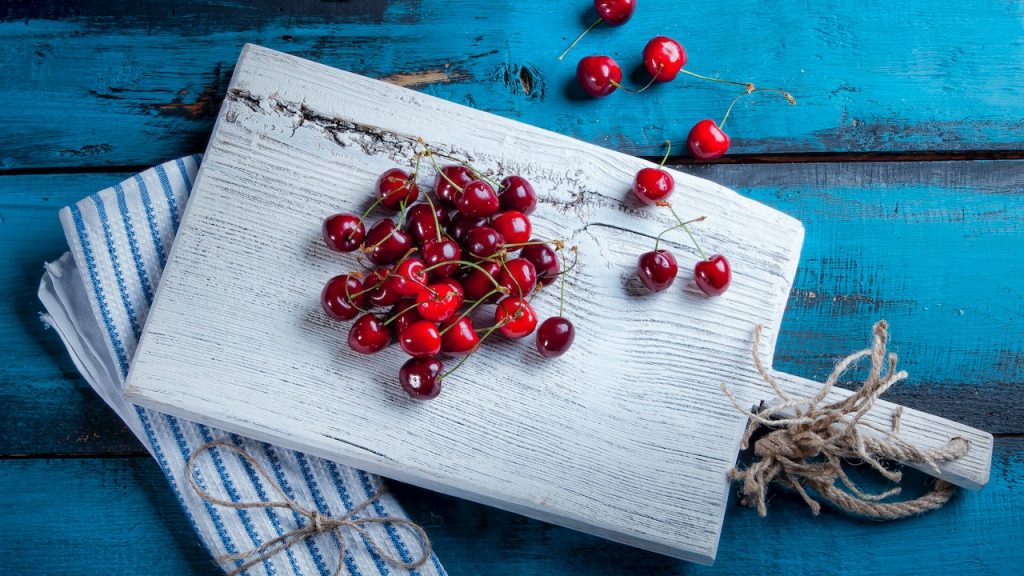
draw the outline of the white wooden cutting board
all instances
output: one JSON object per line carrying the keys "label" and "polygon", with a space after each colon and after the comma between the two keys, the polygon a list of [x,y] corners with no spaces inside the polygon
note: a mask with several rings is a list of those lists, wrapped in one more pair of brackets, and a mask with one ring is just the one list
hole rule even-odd
{"label": "white wooden cutting board", "polygon": [[[722,298],[706,299],[690,282],[689,271],[698,257],[687,243],[671,243],[683,270],[675,286],[664,294],[644,294],[634,281],[636,260],[671,221],[667,210],[637,205],[627,193],[635,172],[647,162],[475,110],[250,44],[243,50],[132,366],[127,392],[131,401],[263,440],[333,458],[373,472],[681,558],[708,563],[714,559],[727,499],[727,472],[734,464],[745,421],[718,389],[726,381],[750,406],[769,396],[751,364],[751,334],[756,323],[765,325],[762,355],[769,362],[798,261],[804,231],[799,221],[718,185],[677,172],[673,202],[684,217],[708,216],[695,230],[706,249],[728,255],[734,269],[734,283]],[[429,402],[410,401],[397,385],[397,372],[405,357],[396,347],[370,358],[350,352],[345,343],[348,327],[326,319],[317,302],[322,285],[332,276],[358,267],[351,257],[329,253],[319,236],[325,215],[367,206],[378,174],[393,166],[408,167],[419,137],[450,158],[462,159],[496,175],[521,174],[534,183],[542,202],[533,219],[537,237],[563,237],[580,248],[581,264],[570,276],[567,312],[577,326],[576,344],[563,358],[540,360],[531,342],[490,342]],[[943,476],[974,488],[986,482],[992,442],[988,434],[910,410],[902,423],[902,436],[924,447],[939,446],[956,434],[972,441],[969,457],[944,467]],[[541,319],[557,311],[557,295],[551,290],[535,300]],[[815,383],[780,374],[795,393],[817,388]],[[887,427],[893,406],[882,403],[869,420]],[[432,181],[434,171],[425,165],[421,182]]]}

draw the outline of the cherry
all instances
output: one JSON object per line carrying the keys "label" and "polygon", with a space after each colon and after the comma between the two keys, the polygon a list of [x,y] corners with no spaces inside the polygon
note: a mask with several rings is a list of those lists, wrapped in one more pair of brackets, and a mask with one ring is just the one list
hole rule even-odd
{"label": "cherry", "polygon": [[653,292],[660,292],[670,287],[676,278],[678,271],[678,266],[676,260],[671,252],[662,249],[645,253],[640,256],[638,262],[638,277],[646,288]]}
{"label": "cherry", "polygon": [[346,274],[337,276],[328,281],[321,294],[321,303],[324,310],[331,318],[341,321],[350,320],[359,314],[361,307],[365,304],[366,294],[358,294],[365,288],[363,283],[359,278]]}
{"label": "cherry", "polygon": [[500,332],[507,337],[514,339],[522,338],[533,332],[537,324],[536,314],[531,305],[523,298],[509,296],[499,302],[495,310],[495,321]]}
{"label": "cherry", "polygon": [[420,293],[416,298],[418,313],[423,319],[438,322],[442,322],[452,317],[461,305],[464,298],[460,291],[451,284],[443,282],[429,285],[427,290]]}
{"label": "cherry", "polygon": [[478,268],[470,268],[461,278],[461,283],[464,288],[466,298],[474,301],[482,299],[486,297],[488,299],[483,303],[494,303],[501,297],[500,293],[494,293],[489,295],[495,287],[491,279],[497,277],[501,270],[500,264],[493,262],[480,262],[480,267],[486,270],[486,274]]}
{"label": "cherry", "polygon": [[465,298],[465,292],[461,282],[452,278],[443,278],[436,283],[448,286],[456,295],[458,299],[458,305],[461,306]]}
{"label": "cherry", "polygon": [[397,168],[393,168],[383,173],[379,178],[376,185],[376,193],[381,205],[390,210],[398,210],[403,206],[409,206],[418,199],[419,189],[413,177],[409,173]]}
{"label": "cherry", "polygon": [[330,249],[337,252],[351,252],[358,248],[365,236],[364,226],[360,218],[354,214],[348,213],[340,213],[329,217],[323,223],[322,232],[325,242]]}
{"label": "cherry", "polygon": [[575,330],[572,322],[562,316],[555,316],[545,320],[538,329],[536,339],[536,348],[543,357],[550,358],[561,356],[571,347],[575,337]]}
{"label": "cherry", "polygon": [[652,168],[648,167],[640,170],[636,176],[632,188],[634,195],[642,202],[648,204],[655,204],[660,201],[666,200],[672,193],[674,189],[674,179],[669,173],[660,168]]}
{"label": "cherry", "polygon": [[454,207],[458,198],[463,194],[461,188],[465,188],[468,184],[474,180],[471,171],[466,167],[458,165],[450,165],[440,168],[444,175],[438,174],[435,178],[434,189],[437,196],[444,204]]}
{"label": "cherry", "polygon": [[531,214],[536,208],[537,202],[537,196],[531,184],[524,178],[517,175],[505,177],[501,182],[499,188],[501,192],[499,196],[500,206],[502,210],[515,210],[523,213],[527,215]]}
{"label": "cherry", "polygon": [[353,351],[363,354],[372,354],[380,351],[390,344],[392,336],[390,328],[381,321],[377,316],[367,313],[359,317],[351,327],[348,337],[348,344]]}
{"label": "cherry", "polygon": [[577,69],[577,80],[585,92],[594,97],[603,97],[613,93],[621,82],[622,74],[620,67],[613,59],[607,56],[587,56],[580,60]]}
{"label": "cherry", "polygon": [[[520,211],[510,210],[496,215],[491,220],[491,226],[499,233],[506,243],[512,245],[525,243],[529,240],[532,230],[532,226],[528,217]],[[518,250],[519,246],[513,249]]]}
{"label": "cherry", "polygon": [[395,222],[390,219],[383,219],[370,228],[366,235],[364,250],[371,261],[379,265],[388,264],[396,261],[404,255],[413,245],[411,236],[405,232],[396,228]]}
{"label": "cherry", "polygon": [[538,284],[542,286],[548,285],[557,278],[561,270],[561,266],[558,258],[554,250],[547,243],[539,243],[540,241],[536,239],[532,239],[530,244],[524,246],[520,253],[520,257],[530,261],[533,265],[536,271]]}
{"label": "cherry", "polygon": [[411,324],[421,319],[418,313],[415,299],[403,299],[394,306],[391,311],[389,317],[395,333],[400,334]]}
{"label": "cherry", "polygon": [[618,26],[624,24],[630,20],[636,8],[636,0],[594,0],[594,7],[601,19],[610,26]]}
{"label": "cherry", "polygon": [[432,210],[430,205],[421,203],[410,208],[406,215],[406,230],[416,242],[421,244],[425,241],[438,238],[438,224],[442,228],[441,233],[450,220],[448,212],[438,205]]}
{"label": "cherry", "polygon": [[727,290],[731,280],[731,268],[726,258],[718,253],[697,263],[694,269],[694,276],[697,286],[707,295],[712,297],[719,296]]}
{"label": "cherry", "polygon": [[412,398],[424,400],[435,398],[441,391],[441,381],[440,377],[443,370],[443,363],[435,357],[428,356],[420,358],[411,358],[402,365],[399,372],[399,381],[401,386]]}
{"label": "cherry", "polygon": [[643,62],[649,73],[659,82],[667,82],[674,79],[687,61],[687,56],[685,50],[680,43],[666,36],[658,36],[653,38],[648,42],[643,51]]}
{"label": "cherry", "polygon": [[467,315],[463,317],[456,317],[444,322],[441,327],[441,350],[446,353],[453,354],[459,354],[471,352],[479,344],[480,339],[475,330],[472,321]]}
{"label": "cherry", "polygon": [[474,257],[480,259],[488,258],[496,254],[505,245],[505,240],[501,234],[493,228],[489,226],[479,226],[470,230],[466,235],[465,245],[468,253]]}
{"label": "cherry", "polygon": [[687,140],[688,146],[693,156],[699,159],[706,160],[718,158],[725,154],[730,144],[730,137],[711,119],[704,119],[695,124],[689,133]]}
{"label": "cherry", "polygon": [[467,235],[469,231],[475,228],[486,225],[488,223],[486,218],[474,217],[466,216],[458,212],[452,219],[447,228],[448,234],[457,241],[463,244],[466,244]]}
{"label": "cherry", "polygon": [[373,287],[368,294],[368,301],[375,306],[382,307],[392,306],[402,299],[403,295],[399,290],[405,288],[403,279],[392,275],[390,269],[386,268],[379,268],[368,277],[366,287]]}
{"label": "cherry", "polygon": [[414,297],[424,290],[427,282],[428,276],[425,270],[426,266],[420,258],[414,257],[408,257],[397,265],[394,270],[391,279],[397,279],[392,288],[403,297]]}
{"label": "cherry", "polygon": [[458,266],[457,262],[461,257],[461,249],[456,241],[444,236],[441,240],[429,240],[423,244],[421,255],[432,278],[440,278],[449,276],[457,270]]}
{"label": "cherry", "polygon": [[461,214],[473,217],[489,217],[498,211],[500,204],[497,194],[491,186],[482,180],[474,180],[465,186],[462,193],[456,202],[456,206]]}
{"label": "cherry", "polygon": [[441,351],[441,337],[439,329],[435,323],[424,320],[419,320],[411,324],[399,333],[398,340],[401,347],[410,356],[417,357],[432,356]]}
{"label": "cherry", "polygon": [[531,262],[524,258],[515,258],[505,263],[501,270],[497,279],[500,285],[507,289],[512,296],[523,297],[527,296],[536,288],[537,282],[537,273],[535,268]]}

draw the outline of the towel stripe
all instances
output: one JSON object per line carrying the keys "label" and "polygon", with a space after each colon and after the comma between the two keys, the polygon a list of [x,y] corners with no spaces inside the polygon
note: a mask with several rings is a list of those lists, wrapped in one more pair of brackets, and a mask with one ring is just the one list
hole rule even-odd
{"label": "towel stripe", "polygon": [[[280,461],[274,453],[274,449],[268,444],[263,443],[263,452],[266,456],[276,480],[288,498],[295,500],[296,498],[294,490],[292,489],[283,472]],[[311,538],[306,538],[305,543],[307,548],[310,553],[321,576],[329,576],[329,572],[327,568],[322,555],[315,541]],[[301,527],[305,525],[303,518],[297,513],[293,511],[292,514],[297,526]]]}

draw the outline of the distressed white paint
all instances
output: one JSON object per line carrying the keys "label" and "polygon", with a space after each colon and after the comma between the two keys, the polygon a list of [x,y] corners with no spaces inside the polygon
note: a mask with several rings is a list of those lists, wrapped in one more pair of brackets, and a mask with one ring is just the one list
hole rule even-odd
{"label": "distressed white paint", "polygon": [[[647,162],[424,95],[258,47],[246,46],[238,65],[129,376],[128,397],[140,403],[248,435],[339,460],[391,477],[682,558],[708,563],[714,558],[726,503],[728,469],[734,464],[744,421],[718,389],[726,381],[752,406],[765,395],[750,360],[751,332],[757,322],[765,325],[764,355],[769,361],[798,260],[804,231],[798,221],[713,183],[677,172],[673,201],[684,217],[708,216],[695,230],[706,248],[729,255],[734,269],[734,284],[723,298],[705,299],[687,279],[697,255],[678,234],[671,243],[683,270],[676,287],[655,296],[636,289],[635,260],[671,220],[665,209],[638,206],[627,193],[633,174]],[[394,165],[407,166],[420,136],[444,155],[467,160],[493,174],[521,173],[534,183],[543,202],[532,220],[540,237],[564,237],[581,248],[581,264],[570,277],[568,311],[579,332],[574,348],[562,358],[544,362],[532,349],[532,341],[488,343],[445,387],[439,399],[421,404],[407,399],[396,382],[403,355],[395,348],[370,358],[349,352],[344,342],[348,328],[327,320],[318,307],[319,290],[330,276],[358,267],[352,258],[329,253],[318,238],[322,218],[337,211],[360,209],[369,202],[377,174]],[[904,437],[940,441],[958,433],[975,438],[971,460],[947,466],[948,476],[969,485],[985,482],[992,438],[942,420],[911,412],[904,421]],[[557,311],[557,294],[544,292],[534,301],[542,318]],[[789,378],[795,390],[814,383]],[[424,165],[422,182],[432,181],[433,171]]]}

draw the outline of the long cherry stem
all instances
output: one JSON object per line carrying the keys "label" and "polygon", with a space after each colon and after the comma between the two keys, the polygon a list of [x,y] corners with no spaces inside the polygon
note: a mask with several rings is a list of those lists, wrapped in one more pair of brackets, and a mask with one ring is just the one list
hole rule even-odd
{"label": "long cherry stem", "polygon": [[566,272],[575,268],[579,257],[577,248],[575,246],[571,249],[574,254],[574,260],[572,265],[566,269],[565,265],[566,259],[564,254],[562,254],[562,264],[563,270],[561,274],[560,283],[559,317],[564,317],[564,311],[565,290],[566,282]]}
{"label": "long cherry stem", "polygon": [[639,94],[650,88],[657,80],[658,73],[660,73],[662,66],[659,65],[658,69],[651,79],[642,88],[634,90],[625,86],[620,83],[613,80],[609,80],[610,84],[629,93]]}
{"label": "long cherry stem", "polygon": [[707,258],[701,246],[689,229],[688,224],[702,221],[706,218],[703,216],[699,217],[690,221],[683,221],[679,215],[675,211],[671,204],[667,202],[660,203],[658,204],[668,207],[679,224],[677,226],[663,232],[658,237],[656,241],[655,250],[656,251],[662,235],[671,230],[682,227],[698,251],[702,259],[706,260]]}
{"label": "long cherry stem", "polygon": [[736,103],[742,98],[754,92],[773,92],[781,95],[789,101],[792,105],[796,105],[796,99],[790,94],[783,90],[775,88],[755,88],[754,90],[748,91],[735,97],[730,104],[718,127],[722,129],[732,110]]}
{"label": "long cherry stem", "polygon": [[444,373],[437,379],[440,381],[449,376],[456,371],[478,350],[480,346],[491,334],[502,326],[508,322],[504,320],[488,328],[486,332],[480,338],[472,350],[457,363],[455,367]]}
{"label": "long cherry stem", "polygon": [[501,289],[502,287],[498,281],[485,269],[476,263],[463,260],[451,260],[434,264],[425,268],[423,272],[428,273],[435,269],[452,264],[456,264],[459,266],[466,266],[474,268],[485,274],[495,287],[497,289]]}
{"label": "long cherry stem", "polygon": [[680,69],[680,72],[699,79],[712,82],[738,86],[746,88],[748,92],[753,92],[756,88],[754,84],[747,82],[741,82],[712,77],[699,74],[689,71],[685,69]]}
{"label": "long cherry stem", "polygon": [[586,34],[593,30],[596,26],[600,25],[603,20],[599,18],[599,19],[592,24],[581,33],[568,47],[558,58],[559,61],[562,61],[567,54],[579,43]]}
{"label": "long cherry stem", "polygon": [[419,303],[415,303],[408,306],[402,310],[392,316],[383,322],[383,325],[386,326],[397,319],[399,317],[409,311],[419,306]]}
{"label": "long cherry stem", "polygon": [[461,187],[448,177],[444,172],[439,166],[436,160],[432,151],[424,145],[425,146],[425,150],[431,161],[434,167],[436,172],[457,190],[460,192],[463,192],[463,188]]}
{"label": "long cherry stem", "polygon": [[667,161],[670,155],[672,147],[672,143],[668,138],[664,142],[666,146],[666,150],[664,155],[659,164],[659,169],[663,167]]}
{"label": "long cherry stem", "polygon": [[477,307],[484,302],[491,296],[501,292],[497,289],[493,289],[481,298],[475,301],[453,322],[448,326],[439,332],[442,336],[452,328],[457,323],[467,316]]}
{"label": "long cherry stem", "polygon": [[441,228],[438,217],[436,209],[430,197],[429,193],[425,193],[425,197],[430,208],[435,224],[436,236],[439,242],[442,238],[441,232]]}

